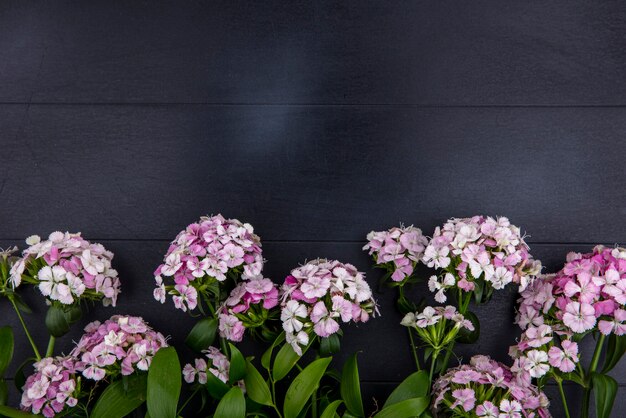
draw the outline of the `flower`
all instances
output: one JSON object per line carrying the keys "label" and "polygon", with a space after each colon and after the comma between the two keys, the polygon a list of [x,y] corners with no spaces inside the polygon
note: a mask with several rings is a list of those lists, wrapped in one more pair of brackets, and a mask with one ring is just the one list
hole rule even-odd
{"label": "flower", "polygon": [[532,259],[518,227],[511,225],[508,219],[504,217],[495,218],[480,216],[468,218],[451,218],[441,227],[437,227],[432,237],[425,248],[422,260],[428,267],[441,269],[440,278],[435,276],[429,280],[429,290],[436,293],[435,299],[440,303],[446,302],[445,291],[456,286],[464,292],[472,292],[484,282],[487,287],[480,292],[484,301],[489,299],[493,290],[503,290],[510,282],[518,285],[523,291],[541,269],[541,263]]}
{"label": "flower", "polygon": [[427,243],[427,238],[423,236],[422,231],[418,228],[410,226],[408,227],[392,228],[387,231],[371,231],[367,236],[368,243],[363,247],[374,259],[377,265],[387,270],[390,278],[395,282],[401,282],[413,274],[417,262],[421,259]]}
{"label": "flower", "polygon": [[56,231],[50,234],[46,241],[37,236],[29,236],[26,241],[29,247],[24,250],[20,259],[13,264],[10,273],[10,279],[14,288],[20,286],[23,282],[37,286],[40,291],[49,301],[67,305],[79,304],[79,300],[101,300],[104,306],[110,305],[115,306],[120,292],[120,283],[117,271],[110,266],[114,255],[100,244],[91,243],[81,237],[80,233],[71,234]]}
{"label": "flower", "polygon": [[579,341],[589,333],[597,331],[605,335],[615,334],[623,336],[626,332],[626,310],[623,309],[622,288],[626,289],[626,261],[622,256],[626,251],[621,248],[608,248],[598,245],[589,253],[568,253],[564,267],[555,274],[539,276],[520,294],[519,305],[516,321],[524,331],[518,343],[510,351],[515,361],[515,369],[522,379],[545,376],[549,371],[556,376],[574,371],[579,360],[578,345],[574,340]]}
{"label": "flower", "polygon": [[218,310],[220,323],[219,327],[221,337],[238,342],[242,340],[244,332],[247,329],[263,338],[274,333],[274,328],[268,323],[276,319],[278,313],[272,309],[278,305],[278,287],[269,279],[259,276],[240,283],[231,291],[228,297]]}
{"label": "flower", "polygon": [[154,355],[160,348],[167,347],[166,339],[159,333],[151,329],[143,319],[139,317],[114,315],[103,323],[95,321],[85,326],[85,332],[70,354],[76,360],[75,367],[85,378],[98,381],[108,376],[129,375],[137,370],[147,371]]}
{"label": "flower", "polygon": [[439,306],[435,307],[427,306],[421,312],[409,313],[402,319],[401,325],[414,328],[418,335],[418,337],[437,352],[452,342],[456,337],[462,327],[470,331],[474,331],[474,325],[455,309],[457,308],[450,305],[443,307]]}
{"label": "flower", "polygon": [[250,280],[260,275],[263,266],[263,262],[260,238],[254,234],[253,226],[245,224],[236,219],[226,219],[220,215],[209,217],[203,217],[197,222],[191,224],[177,235],[170,245],[162,264],[154,272],[156,287],[152,296],[163,304],[167,294],[171,295],[176,308],[185,311],[197,308],[197,299],[210,300],[215,297],[209,290],[211,285],[217,282],[224,282],[228,276],[237,279]]}
{"label": "flower", "polygon": [[364,274],[360,272],[352,265],[323,259],[317,259],[293,270],[290,275],[286,278],[281,289],[281,310],[280,317],[282,326],[286,333],[286,341],[293,346],[295,352],[301,355],[303,346],[309,345],[309,334],[313,333],[320,337],[328,337],[338,332],[340,328],[340,323],[355,322],[366,322],[370,316],[376,313],[376,304],[372,296],[371,290],[364,278]]}
{"label": "flower", "polygon": [[536,417],[549,418],[550,414],[547,408],[548,402],[546,395],[530,383],[518,380],[512,370],[502,364],[492,360],[488,357],[479,355],[472,358],[469,365],[463,365],[450,369],[433,383],[432,409],[436,416],[441,417],[464,416],[475,416],[483,418],[506,418]]}
{"label": "flower", "polygon": [[229,378],[230,363],[227,357],[216,348],[211,346],[206,350],[203,351],[208,361],[201,359],[194,359],[194,365],[188,364],[185,365],[182,372],[184,379],[187,383],[192,383],[196,381],[201,384],[207,384],[208,372],[226,384]]}
{"label": "flower", "polygon": [[45,357],[33,365],[35,372],[27,378],[22,390],[21,406],[23,410],[36,414],[42,414],[46,417],[52,417],[62,412],[66,413],[67,409],[77,406],[79,393],[76,387],[81,378],[75,374],[74,358],[66,357]]}
{"label": "flower", "polygon": [[592,329],[596,323],[595,311],[592,305],[585,303],[575,302],[575,301],[567,304],[563,318],[563,323],[576,333],[580,333]]}

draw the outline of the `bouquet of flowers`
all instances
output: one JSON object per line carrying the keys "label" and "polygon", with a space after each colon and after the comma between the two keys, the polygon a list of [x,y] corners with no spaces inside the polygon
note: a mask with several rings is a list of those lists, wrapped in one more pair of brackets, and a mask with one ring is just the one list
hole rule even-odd
{"label": "bouquet of flowers", "polygon": [[365,281],[363,273],[358,271],[353,265],[324,259],[318,259],[292,270],[290,275],[286,278],[282,287],[281,319],[283,328],[286,333],[286,339],[296,353],[302,356],[302,347],[308,345],[312,333],[324,339],[340,331],[340,322],[367,322],[372,314],[378,314],[369,284]]}
{"label": "bouquet of flowers", "polygon": [[551,416],[548,410],[549,403],[546,395],[533,385],[517,380],[509,368],[502,364],[492,360],[486,356],[479,355],[472,357],[469,364],[450,369],[433,384],[433,399],[432,409],[435,417],[475,417],[508,418],[535,417],[547,418]]}
{"label": "bouquet of flowers", "polygon": [[234,280],[254,278],[261,274],[263,263],[260,239],[254,232],[251,224],[244,224],[235,219],[226,219],[220,215],[209,217],[202,217],[199,222],[193,223],[179,233],[170,246],[163,262],[154,272],[156,285],[153,293],[156,300],[164,304],[167,293],[172,295],[175,307],[184,311],[192,310],[198,307],[203,310],[202,301],[204,301],[209,309],[215,309],[214,304],[221,302],[220,288],[219,284],[229,278]]}
{"label": "bouquet of flowers", "polygon": [[533,276],[541,271],[540,261],[533,260],[519,228],[511,224],[507,218],[503,217],[496,218],[479,216],[468,218],[451,218],[441,228],[437,227],[432,238],[424,251],[423,262],[429,267],[440,269],[442,273],[432,276],[429,280],[429,289],[435,293],[435,299],[440,303],[444,303],[447,299],[446,291],[457,290],[461,312],[465,312],[465,308],[469,302],[469,298],[464,298],[464,294],[473,294],[478,303],[489,300],[494,290],[501,290],[510,283],[519,284],[521,291],[529,284]]}
{"label": "bouquet of flowers", "polygon": [[[605,374],[617,364],[624,351],[618,348],[626,333],[626,311],[623,306],[626,301],[626,250],[622,248],[608,248],[597,245],[590,254],[569,253],[564,266],[558,273],[541,277],[534,281],[521,294],[516,321],[524,331],[517,345],[513,346],[510,351],[515,360],[514,369],[523,380],[528,381],[537,377],[541,386],[549,379],[554,379],[559,386],[566,409],[567,405],[561,381],[570,380],[585,386],[583,414],[587,414],[591,387],[600,388],[608,381],[608,388],[613,386],[612,378]],[[597,334],[596,349],[586,371],[582,366],[578,344],[589,334]],[[600,373],[598,369],[600,356],[608,336],[609,340],[605,366]],[[593,386],[594,380],[602,383]]]}
{"label": "bouquet of flowers", "polygon": [[395,227],[385,231],[371,231],[367,236],[368,243],[363,247],[373,258],[376,266],[387,270],[387,274],[383,279],[390,278],[394,282],[402,282],[411,278],[414,273],[416,265],[420,262],[427,244],[428,240],[422,233],[421,229],[410,226],[408,227]]}
{"label": "bouquet of flowers", "polygon": [[106,376],[129,375],[138,370],[147,371],[154,355],[160,348],[167,347],[166,339],[162,334],[151,329],[141,317],[115,315],[103,323],[95,321],[85,326],[85,332],[69,355],[76,359],[75,369],[81,372],[85,378],[100,381]]}
{"label": "bouquet of flowers", "polygon": [[120,290],[120,283],[117,271],[111,267],[113,253],[107,250],[100,244],[90,242],[82,238],[80,233],[71,234],[56,231],[50,234],[47,240],[43,240],[38,236],[34,235],[25,240],[29,247],[24,250],[21,258],[11,268],[11,279],[14,289],[24,282],[36,286],[47,299],[54,304],[71,305],[77,305],[80,300],[101,300],[104,306],[110,305],[115,306]]}

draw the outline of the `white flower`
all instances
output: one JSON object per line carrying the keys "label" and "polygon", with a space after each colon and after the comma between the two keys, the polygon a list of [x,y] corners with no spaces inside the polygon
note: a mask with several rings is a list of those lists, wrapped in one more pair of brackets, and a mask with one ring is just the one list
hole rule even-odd
{"label": "white flower", "polygon": [[369,285],[360,275],[356,276],[354,281],[350,282],[344,291],[354,300],[360,303],[365,301],[371,298],[372,293]]}
{"label": "white flower", "polygon": [[27,237],[25,241],[26,241],[26,244],[30,246],[38,244],[41,240],[40,236],[36,235],[32,235],[28,237]]}
{"label": "white flower", "polygon": [[546,352],[538,350],[532,350],[527,353],[527,361],[524,367],[529,373],[531,377],[538,378],[543,376],[549,371],[550,367],[547,363],[548,363],[548,356]]}
{"label": "white flower", "polygon": [[288,333],[292,333],[297,332],[301,330],[304,324],[297,318],[306,318],[307,314],[307,310],[305,306],[301,304],[294,300],[289,300],[281,312],[281,321],[283,322],[283,326],[284,330]]}
{"label": "white flower", "polygon": [[435,295],[434,299],[439,303],[445,303],[447,299],[447,296],[445,295],[445,291],[444,289],[440,289]]}
{"label": "white flower", "polygon": [[416,326],[416,317],[415,313],[410,312],[405,315],[400,323],[401,325],[409,327],[413,327]]}
{"label": "white flower", "polygon": [[117,332],[117,333],[112,330],[104,337],[104,340],[105,344],[111,346],[115,346],[119,345],[123,342],[122,339],[123,335],[124,337],[124,332]]}
{"label": "white flower", "polygon": [[449,247],[445,246],[438,249],[431,245],[429,245],[424,252],[423,261],[428,267],[445,268],[449,266],[451,261],[448,256],[449,252]]}
{"label": "white flower", "polygon": [[432,307],[428,306],[428,307],[424,308],[423,312],[416,316],[416,326],[420,328],[424,328],[435,324],[441,319],[441,315],[437,314],[436,310]]}
{"label": "white flower", "polygon": [[289,332],[285,334],[286,342],[291,345],[295,353],[302,357],[302,350],[301,346],[307,346],[309,342],[309,337],[307,333],[303,331],[301,331],[296,334],[289,333]]}
{"label": "white flower", "polygon": [[66,275],[66,279],[70,289],[71,290],[73,294],[80,297],[84,292],[86,288],[85,285],[81,279],[77,277],[72,273],[67,271]]}
{"label": "white flower", "polygon": [[490,280],[494,288],[494,289],[498,290],[502,289],[509,283],[513,280],[513,273],[509,271],[506,267],[499,267],[495,269],[495,270],[493,275]]}
{"label": "white flower", "polygon": [[155,279],[157,287],[153,290],[153,295],[155,299],[163,304],[165,302],[166,296],[166,290],[161,276],[156,276]]}
{"label": "white flower", "polygon": [[182,265],[181,259],[179,253],[172,253],[167,256],[163,265],[161,269],[161,273],[166,276],[173,276],[178,270]]}
{"label": "white flower", "polygon": [[69,304],[73,303],[73,299],[70,287],[64,283],[66,272],[61,266],[49,267],[51,266],[45,266],[39,271],[38,276],[40,281],[39,288],[41,292],[44,296],[48,296],[53,300],[58,300],[65,304]]}
{"label": "white flower", "polygon": [[82,261],[83,266],[88,273],[94,276],[105,271],[105,264],[101,258],[97,256],[92,256],[91,251],[88,249],[83,251],[80,257],[81,263]]}

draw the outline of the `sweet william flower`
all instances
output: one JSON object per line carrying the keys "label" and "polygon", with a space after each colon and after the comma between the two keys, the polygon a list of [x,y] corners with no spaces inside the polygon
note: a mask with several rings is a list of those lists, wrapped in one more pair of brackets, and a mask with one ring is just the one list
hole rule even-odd
{"label": "sweet william flower", "polygon": [[452,392],[452,395],[455,400],[451,407],[452,408],[456,407],[457,405],[461,405],[463,409],[467,412],[471,411],[474,408],[476,399],[474,390],[470,389],[457,389]]}
{"label": "sweet william flower", "polygon": [[307,315],[307,310],[305,306],[301,304],[294,300],[289,300],[284,307],[281,312],[281,320],[283,324],[283,329],[288,333],[294,333],[298,332],[302,329],[303,323],[297,318],[305,318]]}
{"label": "sweet william flower", "polygon": [[571,302],[566,305],[565,312],[563,316],[563,323],[570,328],[573,332],[580,333],[584,332],[593,328],[596,324],[595,310],[590,304],[577,302]]}
{"label": "sweet william flower", "polygon": [[538,378],[544,376],[548,372],[550,368],[548,364],[548,355],[544,351],[536,350],[531,350],[527,355],[527,360],[526,369],[530,374],[531,377]]}

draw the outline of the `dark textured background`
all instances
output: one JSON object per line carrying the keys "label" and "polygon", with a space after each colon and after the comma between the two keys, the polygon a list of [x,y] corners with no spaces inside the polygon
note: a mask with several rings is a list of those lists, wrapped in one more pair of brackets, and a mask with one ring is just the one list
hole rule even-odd
{"label": "dark textured background", "polygon": [[[568,251],[589,251],[595,243],[613,244],[626,242],[626,141],[626,3],[617,1],[483,2],[424,1],[414,2],[236,1],[203,2],[0,2],[0,247],[22,243],[25,236],[60,230],[78,231],[112,250],[124,284],[118,310],[96,308],[83,322],[121,312],[141,315],[180,346],[193,321],[168,303],[165,307],[152,300],[152,273],[175,234],[203,214],[220,213],[252,223],[263,240],[267,274],[278,281],[303,260],[323,256],[356,264],[375,282],[379,274],[360,250],[367,232],[403,223],[419,226],[428,234],[448,217],[480,214],[505,215],[530,234],[531,251],[551,270],[557,270]],[[368,406],[384,398],[412,364],[390,291],[379,295],[383,317],[345,332],[343,356],[360,349],[361,376]],[[458,350],[464,357],[483,352],[503,361],[518,332],[512,321],[515,295],[501,291],[490,305],[479,309],[483,330],[479,343]],[[41,298],[27,291],[39,314],[26,318],[44,345]],[[614,372],[621,385],[617,408],[625,408],[626,364]],[[7,303],[0,301],[0,324],[18,325]],[[25,358],[29,349],[21,338],[17,358]],[[554,399],[553,414],[561,417],[559,401]],[[68,348],[71,337],[59,345]]]}

